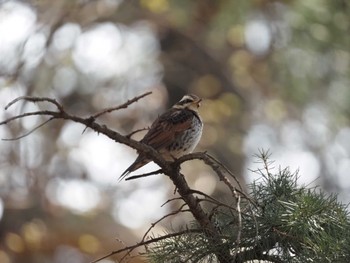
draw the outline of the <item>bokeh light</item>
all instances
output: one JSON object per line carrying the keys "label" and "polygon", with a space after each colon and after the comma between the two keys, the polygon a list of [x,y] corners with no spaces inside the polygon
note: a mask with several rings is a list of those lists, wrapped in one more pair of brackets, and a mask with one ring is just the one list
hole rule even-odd
{"label": "bokeh light", "polygon": [[245,31],[245,41],[249,50],[253,53],[257,55],[263,55],[267,53],[269,48],[271,44],[271,31],[266,21],[262,19],[260,20],[252,20],[247,23]]}
{"label": "bokeh light", "polygon": [[5,3],[1,3],[0,14],[1,19],[0,22],[0,36],[7,36],[5,37],[1,37],[0,54],[1,59],[0,64],[0,72],[7,73],[12,73],[15,69],[21,57],[18,51],[35,28],[36,16],[33,10],[28,6],[23,4],[16,1],[6,1]]}
{"label": "bokeh light", "polygon": [[[269,150],[276,169],[287,166],[293,171],[299,171],[299,183],[314,186],[319,185],[328,192],[336,192],[344,203],[349,203],[350,134],[349,121],[350,103],[350,64],[348,3],[332,1],[170,1],[166,0],[128,1],[119,0],[75,1],[1,1],[0,9],[0,105],[2,109],[12,100],[20,96],[42,96],[54,98],[71,114],[86,118],[104,109],[117,106],[149,90],[154,93],[124,109],[104,114],[95,121],[125,135],[135,130],[147,127],[163,112],[186,93],[194,93],[204,98],[200,112],[205,124],[202,138],[196,151],[207,151],[232,171],[244,185],[259,178],[249,170],[257,167],[255,155],[262,149]],[[62,120],[54,120],[20,140],[8,141],[0,140],[0,222],[2,233],[0,240],[0,262],[36,263],[47,262],[88,262],[128,244],[137,243],[151,223],[177,208],[182,202],[163,203],[175,197],[173,186],[165,175],[155,175],[137,180],[118,182],[119,175],[136,159],[137,151],[117,143],[78,124]],[[182,170],[191,187],[222,199],[228,198],[221,190],[222,183],[201,161],[183,163]],[[46,116],[32,117],[0,127],[0,139],[20,137],[47,120]],[[20,103],[0,112],[0,121],[23,112],[56,108],[46,103]],[[182,228],[193,219],[187,212],[164,220],[152,230],[155,235],[176,227]],[[156,171],[159,167],[152,162],[131,175]],[[146,131],[133,134],[133,139],[140,140]],[[110,263],[116,260],[104,259],[102,263]]]}
{"label": "bokeh light", "polygon": [[118,201],[115,206],[112,212],[115,220],[119,222],[125,226],[131,228],[139,228],[143,226],[147,226],[151,222],[156,220],[166,214],[167,210],[166,208],[160,209],[161,206],[165,201],[168,191],[167,187],[161,187],[162,185],[160,182],[158,187],[153,187],[153,189],[147,188],[149,189],[136,188],[126,196],[117,193],[116,197]]}
{"label": "bokeh light", "polygon": [[89,182],[80,180],[65,180],[53,179],[47,186],[46,190],[46,194],[49,199],[52,203],[58,204],[67,208],[76,213],[86,213],[94,209],[99,205],[100,199],[100,194],[98,188],[93,184]]}

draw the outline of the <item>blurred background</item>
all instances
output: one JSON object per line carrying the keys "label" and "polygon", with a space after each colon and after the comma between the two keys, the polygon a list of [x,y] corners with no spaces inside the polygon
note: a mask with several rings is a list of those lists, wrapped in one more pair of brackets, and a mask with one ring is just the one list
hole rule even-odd
{"label": "blurred background", "polygon": [[[318,185],[328,192],[339,193],[339,199],[345,203],[350,202],[350,2],[345,0],[320,1],[284,0],[187,1],[181,0],[56,0],[2,1],[0,6],[0,121],[22,112],[49,108],[47,104],[18,103],[5,112],[4,106],[16,97],[25,95],[50,97],[58,100],[69,113],[86,117],[105,108],[118,105],[147,91],[153,91],[151,95],[125,109],[102,116],[97,121],[123,134],[149,126],[156,117],[187,93],[194,93],[204,98],[200,112],[205,123],[204,134],[196,151],[207,151],[228,167],[244,185],[259,178],[248,170],[257,167],[254,156],[261,149],[270,150],[276,168],[288,166],[293,170],[299,169],[300,183],[312,186]],[[21,140],[0,142],[0,263],[89,262],[112,251],[139,241],[151,223],[179,207],[179,203],[174,202],[161,206],[173,196],[174,188],[166,177],[160,175],[134,181],[117,183],[118,176],[135,160],[136,152],[89,130],[82,133],[85,127],[68,121],[54,121]],[[183,171],[191,187],[223,200],[227,197],[225,188],[221,185],[213,172],[197,160],[183,164]],[[32,117],[0,127],[0,138],[13,138],[21,135],[45,121],[46,117]],[[192,218],[189,214],[182,214],[168,218],[151,231],[156,235],[182,227]],[[139,174],[157,169],[156,164],[149,164],[134,174]],[[128,262],[146,262],[145,258],[135,256],[127,257]],[[122,256],[115,256],[100,262],[116,262]],[[134,139],[142,139],[143,133],[136,133]]]}

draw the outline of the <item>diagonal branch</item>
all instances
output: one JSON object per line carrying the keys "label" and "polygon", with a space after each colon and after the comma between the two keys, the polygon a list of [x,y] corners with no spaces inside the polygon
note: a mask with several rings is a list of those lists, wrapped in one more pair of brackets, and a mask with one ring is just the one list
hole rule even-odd
{"label": "diagonal branch", "polygon": [[163,173],[162,169],[158,169],[158,170],[151,172],[143,174],[138,175],[130,176],[124,179],[127,180],[125,181],[132,180],[140,178],[147,177],[149,176]]}
{"label": "diagonal branch", "polygon": [[[227,185],[233,195],[236,196],[237,194],[238,193],[253,204],[255,204],[253,200],[245,193],[244,194],[243,189],[240,184],[236,177],[221,163],[211,156],[205,152],[195,152],[197,153],[193,153],[185,155],[177,159],[174,163],[176,165],[180,165],[185,162],[191,160],[198,159],[196,160],[201,160],[207,165],[211,167],[220,179],[222,181]],[[236,189],[229,181],[225,175],[225,173],[228,173],[237,183],[240,189]]]}
{"label": "diagonal branch", "polygon": [[19,101],[22,100],[33,102],[46,101],[52,103],[56,105],[59,111],[51,111],[47,110],[25,113],[12,117],[0,122],[0,125],[4,125],[18,119],[22,119],[26,117],[33,116],[48,116],[54,119],[61,119],[70,120],[74,122],[82,124],[100,134],[103,134],[118,143],[124,144],[136,150],[141,152],[151,159],[161,167],[164,171],[168,172],[172,170],[170,163],[165,161],[159,154],[158,152],[151,147],[130,138],[127,138],[119,133],[115,131],[110,129],[104,125],[97,124],[93,117],[84,118],[69,114],[64,109],[56,100],[45,98],[39,98],[35,97],[23,96],[10,102],[6,107],[7,110],[10,106]]}
{"label": "diagonal branch", "polygon": [[60,118],[58,113],[54,111],[50,111],[44,110],[45,111],[40,111],[24,113],[7,119],[1,122],[0,121],[0,125],[4,125],[9,123],[15,120],[20,119],[31,116],[41,116],[39,115],[47,116],[51,116],[58,119],[59,118]]}
{"label": "diagonal branch", "polygon": [[159,219],[155,222],[151,224],[151,225],[148,229],[144,234],[142,239],[142,243],[144,241],[151,230],[159,223],[165,219],[171,216],[179,214],[181,212],[189,212],[191,211],[187,209],[183,210],[183,207],[187,206],[186,205],[186,204],[182,204],[179,209],[176,210],[167,214]]}
{"label": "diagonal branch", "polygon": [[151,90],[150,92],[147,92],[139,96],[133,98],[122,104],[118,106],[105,109],[91,116],[95,119],[99,117],[104,114],[109,113],[113,111],[114,111],[126,108],[130,105],[147,96],[151,94],[152,94]]}
{"label": "diagonal branch", "polygon": [[32,129],[28,132],[20,136],[12,138],[8,138],[7,139],[5,138],[1,140],[8,141],[13,141],[21,139],[29,135],[40,128],[45,125],[52,120],[56,118],[52,117],[51,118],[45,121],[39,125]]}
{"label": "diagonal branch", "polygon": [[130,246],[114,251],[113,251],[107,255],[104,256],[95,260],[92,262],[90,263],[95,263],[112,256],[126,251],[131,252],[135,249],[139,247],[149,245],[164,240],[183,235],[183,234],[196,233],[201,233],[204,231],[200,229],[186,229],[186,230],[161,236],[156,238],[152,238],[148,240],[140,242],[134,245]]}
{"label": "diagonal branch", "polygon": [[148,130],[151,128],[148,127],[146,128],[144,128],[138,129],[132,132],[125,136],[128,138],[130,138],[135,134],[142,131]]}

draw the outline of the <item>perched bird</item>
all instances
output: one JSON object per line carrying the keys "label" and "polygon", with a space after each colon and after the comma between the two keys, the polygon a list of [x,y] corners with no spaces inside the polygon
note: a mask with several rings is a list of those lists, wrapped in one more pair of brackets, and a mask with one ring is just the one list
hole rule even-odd
{"label": "perched bird", "polygon": [[[171,108],[161,115],[154,121],[149,130],[141,141],[143,143],[152,147],[160,153],[165,160],[170,161],[192,152],[200,140],[202,132],[203,124],[198,112],[200,106],[201,98],[191,94],[185,96]],[[129,173],[138,169],[151,161],[141,153],[130,167],[127,168],[120,177],[119,180],[124,179]]]}

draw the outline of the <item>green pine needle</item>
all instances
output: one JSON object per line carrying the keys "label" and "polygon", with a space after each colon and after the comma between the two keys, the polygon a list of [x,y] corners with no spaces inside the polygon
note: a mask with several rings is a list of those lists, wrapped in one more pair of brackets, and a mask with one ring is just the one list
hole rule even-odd
{"label": "green pine needle", "polygon": [[[255,204],[247,200],[241,203],[242,224],[239,228],[237,212],[224,206],[216,209],[211,219],[217,226],[227,247],[232,251],[231,255],[236,255],[236,262],[247,262],[253,260],[267,260],[273,262],[347,262],[350,257],[350,219],[347,207],[339,202],[336,195],[328,195],[317,188],[308,188],[298,185],[299,171],[292,172],[287,168],[279,168],[275,173],[269,158],[270,154],[261,150],[258,156],[262,168],[255,171],[261,178],[249,185],[250,195]],[[150,248],[147,255],[151,262],[217,262],[215,255],[216,248],[211,246],[203,233],[190,233],[162,241]],[[198,224],[192,223],[191,228],[198,228]],[[236,240],[239,230],[241,235],[240,239]]]}

